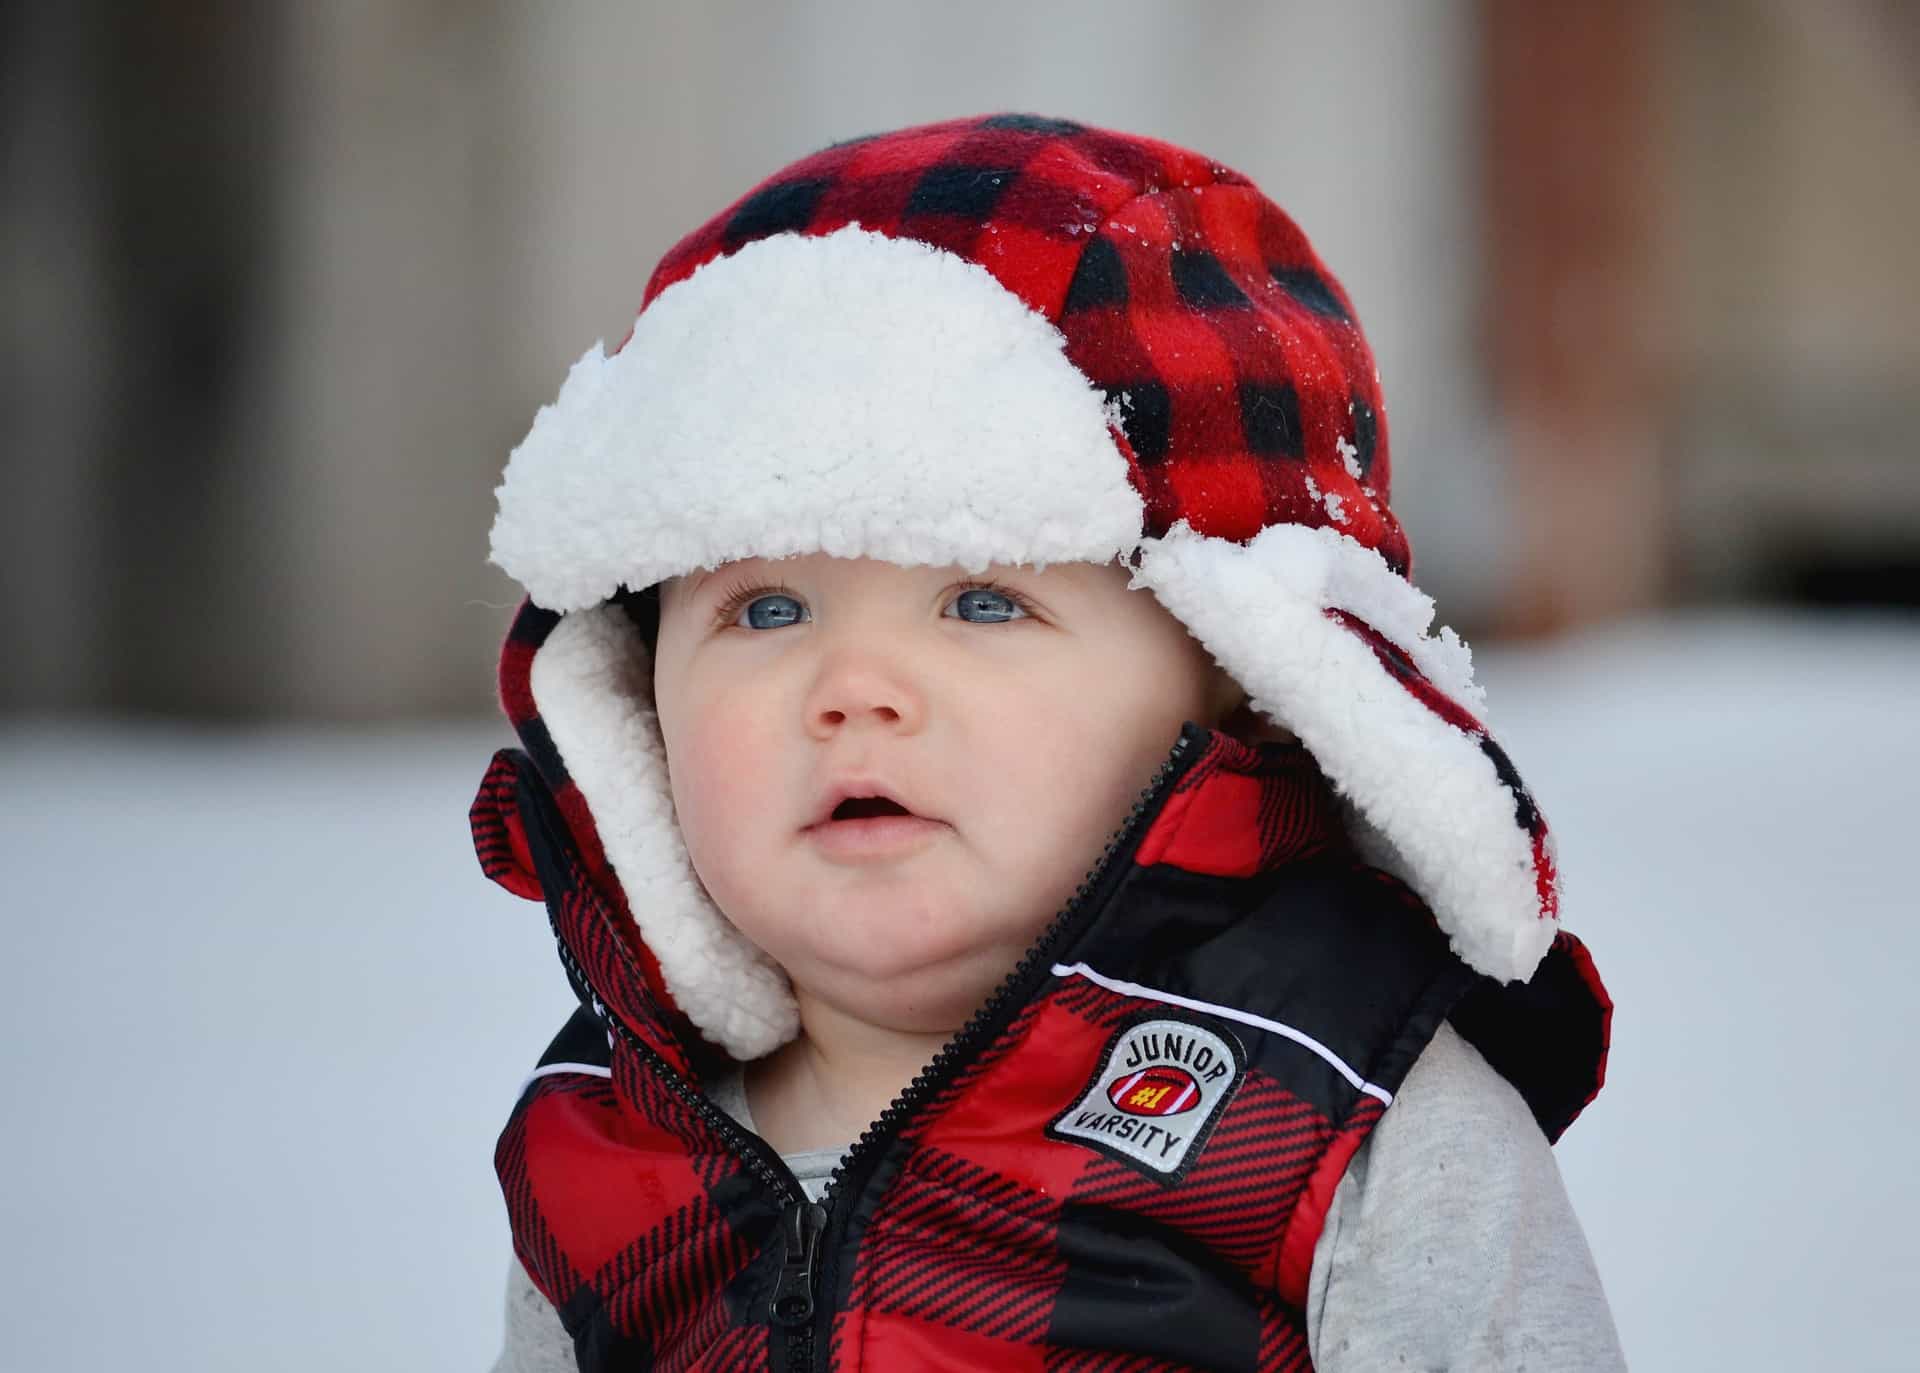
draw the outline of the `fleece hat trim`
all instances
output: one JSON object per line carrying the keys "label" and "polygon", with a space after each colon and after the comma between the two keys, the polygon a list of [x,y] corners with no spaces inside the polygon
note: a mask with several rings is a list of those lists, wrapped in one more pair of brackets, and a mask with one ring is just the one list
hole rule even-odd
{"label": "fleece hat trim", "polygon": [[[502,663],[502,696],[580,800],[577,815],[658,971],[661,992],[709,1038],[743,1060],[778,1048],[798,1026],[785,976],[714,907],[694,873],[672,811],[645,643],[608,597],[733,559],[819,552],[915,565],[1129,561],[1138,588],[1156,596],[1247,691],[1254,709],[1301,738],[1347,806],[1361,850],[1419,892],[1464,961],[1503,982],[1527,978],[1554,941],[1559,889],[1550,833],[1517,774],[1480,722],[1484,707],[1465,646],[1447,630],[1430,633],[1433,604],[1407,580],[1408,546],[1387,505],[1388,458],[1373,366],[1345,296],[1278,210],[1228,170],[1145,140],[962,121],[881,137],[868,170],[933,156],[910,181],[985,204],[986,224],[962,233],[952,212],[912,221],[892,178],[854,175],[854,152],[825,152],[867,196],[834,194],[789,168],[670,252],[622,349],[589,349],[507,464],[492,556],[524,586],[551,630],[537,643],[511,639]],[[991,144],[1008,179],[1042,185],[1041,207],[987,197],[940,158]],[[815,184],[801,216],[782,186]],[[1067,271],[1050,267],[1062,240],[1078,249]]]}
{"label": "fleece hat trim", "polygon": [[1113,437],[1109,401],[1065,356],[1062,334],[1002,288],[984,268],[928,246],[849,227],[815,238],[786,235],[751,243],[660,294],[613,357],[596,345],[574,364],[555,403],[543,408],[505,470],[492,538],[493,556],[544,609],[574,612],[677,575],[738,559],[818,552],[928,565],[1109,561],[1131,549],[1142,528],[1143,504]]}

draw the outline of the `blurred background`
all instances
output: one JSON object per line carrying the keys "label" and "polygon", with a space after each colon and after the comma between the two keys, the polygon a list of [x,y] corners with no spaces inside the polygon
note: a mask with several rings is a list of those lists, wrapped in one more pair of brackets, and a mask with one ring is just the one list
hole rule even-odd
{"label": "blurred background", "polygon": [[491,702],[493,660],[516,590],[485,558],[500,467],[579,354],[623,336],[652,264],[679,235],[785,162],[852,134],[1000,108],[1064,116],[1188,144],[1250,175],[1300,222],[1354,298],[1378,357],[1418,579],[1475,647],[1494,723],[1560,832],[1570,925],[1589,940],[1620,1004],[1612,1085],[1558,1150],[1635,1367],[1911,1367],[1920,1339],[1908,1047],[1920,938],[1904,873],[1920,752],[1912,683],[1920,667],[1920,7],[1899,0],[1535,3],[881,4],[146,3],[9,5],[0,19],[0,387],[0,755],[1,1087],[0,1368],[484,1367],[497,1346],[508,1241],[489,1151],[522,1076],[571,1002],[538,911],[485,884],[466,847],[465,809],[492,747],[510,742]]}

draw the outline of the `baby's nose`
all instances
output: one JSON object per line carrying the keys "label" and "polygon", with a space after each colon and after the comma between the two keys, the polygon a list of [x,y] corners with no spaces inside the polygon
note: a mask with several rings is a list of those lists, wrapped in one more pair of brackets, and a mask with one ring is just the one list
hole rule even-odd
{"label": "baby's nose", "polygon": [[862,725],[898,730],[915,730],[924,722],[925,702],[919,690],[906,673],[895,666],[869,659],[845,659],[824,666],[807,701],[807,713],[811,731],[821,737]]}

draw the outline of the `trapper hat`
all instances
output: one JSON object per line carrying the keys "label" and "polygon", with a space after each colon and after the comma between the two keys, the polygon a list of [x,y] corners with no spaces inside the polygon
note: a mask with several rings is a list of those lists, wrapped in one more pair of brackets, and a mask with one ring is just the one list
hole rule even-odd
{"label": "trapper hat", "polygon": [[1153,140],[1025,114],[948,121],[839,143],[779,171],[672,247],[653,273],[631,333],[609,357],[598,344],[582,356],[507,463],[491,555],[528,592],[501,659],[501,694],[595,874],[620,893],[637,925],[649,982],[709,1038],[740,1059],[763,1055],[793,1036],[798,1022],[785,976],[714,908],[693,871],[674,817],[644,640],[613,598],[734,559],[820,553],[917,565],[1122,561],[1249,694],[1251,708],[1298,736],[1346,804],[1363,853],[1418,891],[1464,962],[1501,981],[1527,979],[1555,939],[1558,891],[1551,835],[1515,769],[1484,727],[1468,649],[1447,629],[1430,635],[1433,603],[1412,584],[1410,546],[1389,505],[1391,459],[1378,375],[1349,298],[1292,221],[1245,177],[1198,154]]}

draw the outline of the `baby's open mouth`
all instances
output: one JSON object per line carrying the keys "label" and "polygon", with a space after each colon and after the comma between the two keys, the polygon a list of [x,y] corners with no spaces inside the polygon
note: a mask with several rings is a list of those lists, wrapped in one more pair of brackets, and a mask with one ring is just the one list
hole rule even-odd
{"label": "baby's open mouth", "polygon": [[[907,858],[924,849],[949,828],[944,822],[918,814],[901,802],[885,795],[842,796],[828,813],[802,832],[829,862],[852,865],[889,862]],[[879,789],[880,783],[864,780],[853,785]]]}
{"label": "baby's open mouth", "polygon": [[899,816],[912,814],[906,808],[885,797],[860,797],[845,799],[835,808],[830,817],[833,821],[872,818],[882,816]]}

